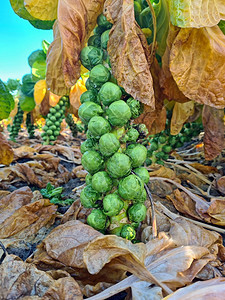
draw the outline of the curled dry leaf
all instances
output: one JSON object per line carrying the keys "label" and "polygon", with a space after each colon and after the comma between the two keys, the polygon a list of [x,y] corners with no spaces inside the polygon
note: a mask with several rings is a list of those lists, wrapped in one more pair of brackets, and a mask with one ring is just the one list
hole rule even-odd
{"label": "curled dry leaf", "polygon": [[30,14],[35,18],[45,21],[46,20],[55,20],[57,17],[57,12],[58,0],[24,0],[24,3],[25,7]]}
{"label": "curled dry leaf", "polygon": [[220,154],[224,147],[224,132],[225,128],[223,119],[224,115],[224,112],[221,108],[221,110],[205,105],[203,111],[203,124],[205,133],[204,136],[204,145],[205,159],[207,160],[211,160],[218,156]]}
{"label": "curled dry leaf", "polygon": [[189,101],[185,103],[180,103],[176,102],[174,106],[173,111],[170,128],[170,134],[173,135],[177,135],[181,130],[183,126],[183,125],[194,112],[194,101]]}
{"label": "curled dry leaf", "polygon": [[210,174],[219,173],[219,170],[215,167],[211,166],[207,166],[199,163],[193,163],[189,165],[191,166],[197,170],[204,174]]}
{"label": "curled dry leaf", "polygon": [[[109,36],[109,40],[107,49],[109,54],[112,68],[112,72],[120,85],[134,98],[151,107],[153,111],[155,108],[155,102],[153,86],[153,82],[148,62],[149,57],[147,57],[148,48],[146,40],[143,34],[139,29],[135,21],[134,14],[134,6],[133,1],[129,0],[122,1],[118,0],[116,1],[106,1],[104,8],[105,14],[114,25],[111,30]],[[113,11],[115,7],[115,13]]]}
{"label": "curled dry leaf", "polygon": [[50,92],[47,90],[45,95],[40,105],[40,114],[44,116],[46,116],[48,113],[50,109],[49,98]]}
{"label": "curled dry leaf", "polygon": [[209,105],[218,108],[223,108],[225,105],[225,77],[223,71],[225,67],[225,36],[217,25],[213,27],[209,27],[197,29],[182,29],[176,34],[171,48],[170,57],[170,70],[175,81],[178,87],[186,97],[199,103]]}
{"label": "curled dry leaf", "polygon": [[202,300],[223,299],[225,291],[225,278],[224,278],[218,277],[220,278],[215,278],[210,280],[199,282],[197,282],[188,286],[184,288],[182,288],[170,295],[163,299],[164,300],[180,300],[180,299],[184,300],[195,299]]}
{"label": "curled dry leaf", "polygon": [[196,28],[203,27],[211,27],[219,23],[219,21],[225,19],[225,5],[223,1],[219,0],[212,0],[214,1],[207,0],[203,0],[199,2],[199,0],[179,0],[173,1],[175,0],[169,0],[170,17],[172,24],[181,27],[192,27]]}
{"label": "curled dry leaf", "polygon": [[225,194],[225,176],[220,177],[217,181],[217,187],[220,192],[224,194]]}
{"label": "curled dry leaf", "polygon": [[49,47],[47,54],[47,66],[46,81],[48,89],[53,93],[60,96],[67,95],[69,94],[69,89],[66,87],[63,75],[62,62],[62,42],[58,26],[58,22],[57,20],[54,24],[53,28],[54,40]]}
{"label": "curled dry leaf", "polygon": [[14,155],[13,150],[8,142],[5,138],[3,134],[0,132],[0,164],[9,165],[13,160]]}

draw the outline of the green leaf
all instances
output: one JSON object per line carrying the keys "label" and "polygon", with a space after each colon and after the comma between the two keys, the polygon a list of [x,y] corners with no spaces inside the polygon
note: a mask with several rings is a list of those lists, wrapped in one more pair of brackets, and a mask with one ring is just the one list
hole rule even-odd
{"label": "green leaf", "polygon": [[32,16],[30,14],[26,9],[24,5],[24,0],[10,0],[10,3],[15,13],[20,17],[27,20],[34,20],[36,19]]}
{"label": "green leaf", "polygon": [[8,89],[6,85],[0,80],[0,120],[8,118],[10,113],[13,109],[15,105],[15,103],[12,95],[10,94]]}
{"label": "green leaf", "polygon": [[6,84],[9,91],[15,91],[19,89],[20,85],[20,80],[18,79],[9,79],[11,78],[8,79]]}
{"label": "green leaf", "polygon": [[224,34],[225,36],[225,19],[224,21],[222,20],[221,20],[218,25],[221,30]]}
{"label": "green leaf", "polygon": [[42,42],[42,47],[45,54],[47,54],[48,49],[50,45],[50,43],[48,41],[44,40]]}
{"label": "green leaf", "polygon": [[44,30],[48,30],[52,29],[54,24],[55,20],[51,21],[44,21],[37,19],[32,19],[34,20],[29,20],[29,21],[35,28]]}
{"label": "green leaf", "polygon": [[35,102],[33,97],[29,97],[25,95],[22,92],[19,97],[19,101],[21,109],[24,111],[28,112],[32,111],[35,107]]}
{"label": "green leaf", "polygon": [[44,79],[46,75],[46,62],[44,61],[35,61],[32,66],[32,74],[35,76],[40,79]]}
{"label": "green leaf", "polygon": [[46,61],[46,55],[44,51],[42,50],[35,50],[37,51],[33,51],[29,56],[28,59],[28,63],[31,68],[32,68],[33,63],[36,61]]}

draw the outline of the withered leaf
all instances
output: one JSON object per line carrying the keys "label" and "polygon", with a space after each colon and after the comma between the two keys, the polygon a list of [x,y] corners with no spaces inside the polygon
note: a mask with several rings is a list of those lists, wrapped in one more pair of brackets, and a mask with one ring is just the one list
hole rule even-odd
{"label": "withered leaf", "polygon": [[155,102],[153,86],[153,82],[148,62],[148,57],[146,57],[145,48],[142,43],[147,40],[145,38],[138,28],[134,16],[134,6],[133,1],[129,0],[122,1],[119,0],[115,1],[106,1],[104,9],[106,11],[112,11],[116,3],[117,7],[116,11],[120,11],[116,19],[112,20],[114,24],[109,35],[110,36],[107,49],[109,54],[113,74],[117,80],[119,85],[123,86],[127,93],[131,94],[132,97],[151,107],[153,111],[155,108]]}
{"label": "withered leaf", "polygon": [[217,187],[220,192],[224,194],[225,194],[225,176],[220,177],[217,181]]}
{"label": "withered leaf", "polygon": [[[63,75],[62,62],[62,42],[58,26],[58,21],[56,21],[53,26],[54,40],[49,47],[47,54],[47,66],[46,81],[48,89],[55,94],[61,96],[69,94],[69,90],[66,86]],[[42,102],[43,103],[44,99]]]}
{"label": "withered leaf", "polygon": [[219,171],[216,167],[204,165],[199,163],[194,163],[190,164],[192,167],[204,174],[217,173],[219,173]]}
{"label": "withered leaf", "polygon": [[211,0],[201,0],[203,1],[195,0],[179,0],[173,1],[175,0],[169,0],[170,17],[172,24],[181,27],[192,27],[196,28],[203,27],[211,27],[219,23],[220,19],[225,19],[225,6],[223,1],[217,0],[209,1]]}
{"label": "withered leaf", "polygon": [[218,156],[221,152],[224,147],[224,132],[225,128],[223,119],[224,115],[224,112],[221,108],[221,110],[205,105],[203,111],[203,115],[202,115],[204,130],[205,131],[204,138],[204,145],[205,159],[207,160],[211,160]]}
{"label": "withered leaf", "polygon": [[13,150],[8,142],[5,138],[3,134],[0,132],[0,164],[9,165],[13,160],[14,155]]}
{"label": "withered leaf", "polygon": [[209,27],[197,29],[180,29],[179,33],[176,36],[171,48],[170,57],[170,70],[178,87],[186,97],[199,103],[209,105],[218,108],[223,108],[225,105],[225,77],[223,71],[225,67],[225,36],[217,25],[213,27]]}
{"label": "withered leaf", "polygon": [[171,135],[177,135],[181,130],[183,126],[183,125],[194,112],[194,101],[189,101],[185,103],[180,103],[176,102],[174,106],[173,111],[170,128],[170,131]]}

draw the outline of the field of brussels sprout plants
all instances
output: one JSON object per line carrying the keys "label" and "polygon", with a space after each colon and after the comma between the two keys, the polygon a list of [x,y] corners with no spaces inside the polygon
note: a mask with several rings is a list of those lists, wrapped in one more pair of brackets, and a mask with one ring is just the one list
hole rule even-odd
{"label": "field of brussels sprout plants", "polygon": [[10,1],[12,8],[17,15],[38,29],[53,30],[54,39],[52,43],[43,40],[41,48],[33,51],[27,60],[31,72],[18,79],[0,80],[0,268],[1,272],[0,293],[4,299],[148,299],[206,299],[208,293],[215,299],[222,299],[225,288],[225,250],[224,246],[225,228],[225,158],[224,143],[225,121],[224,113],[225,101],[225,5],[218,0],[209,4],[209,0],[134,0],[38,0]]}

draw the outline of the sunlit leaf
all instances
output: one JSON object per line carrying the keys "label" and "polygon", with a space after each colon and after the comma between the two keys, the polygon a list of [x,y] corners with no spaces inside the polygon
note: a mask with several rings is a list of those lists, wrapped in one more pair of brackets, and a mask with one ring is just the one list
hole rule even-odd
{"label": "sunlit leaf", "polygon": [[53,20],[57,18],[57,12],[58,0],[24,0],[24,3],[25,7],[30,14],[35,18],[45,21],[46,20]]}
{"label": "sunlit leaf", "polygon": [[44,61],[35,61],[32,66],[32,74],[38,78],[40,79],[44,79],[46,74],[46,62]]}
{"label": "sunlit leaf", "polygon": [[42,47],[45,54],[47,54],[48,49],[50,45],[50,43],[48,41],[44,40],[42,42]]}
{"label": "sunlit leaf", "polygon": [[6,85],[0,80],[0,120],[4,119],[9,117],[10,113],[13,109],[15,107],[15,103],[12,95],[10,94],[8,89]]}
{"label": "sunlit leaf", "polygon": [[0,132],[0,164],[9,165],[12,161],[14,156],[13,151],[10,145],[6,139],[5,139],[4,135]]}
{"label": "sunlit leaf", "polygon": [[170,70],[178,87],[186,97],[199,103],[204,104],[218,108],[223,108],[225,105],[225,78],[224,74],[225,64],[225,37],[217,25],[213,27],[209,27],[197,29],[181,29],[175,38],[174,42],[173,42],[170,54]]}
{"label": "sunlit leaf", "polygon": [[27,10],[24,5],[24,0],[10,0],[10,3],[15,13],[20,17],[27,20],[35,20],[35,18],[31,15],[30,14]]}
{"label": "sunlit leaf", "polygon": [[210,27],[216,25],[221,19],[224,20],[225,18],[225,4],[223,0],[201,0],[203,1],[195,0],[169,0],[170,15],[171,21],[173,25],[186,28],[187,27],[192,27],[196,28],[205,27]]}
{"label": "sunlit leaf", "polygon": [[40,80],[35,84],[34,89],[34,99],[37,105],[41,103],[44,98],[44,95],[45,97],[47,87],[46,82],[45,80]]}

